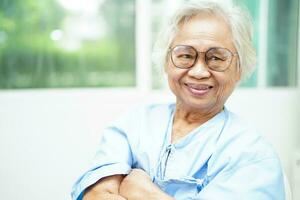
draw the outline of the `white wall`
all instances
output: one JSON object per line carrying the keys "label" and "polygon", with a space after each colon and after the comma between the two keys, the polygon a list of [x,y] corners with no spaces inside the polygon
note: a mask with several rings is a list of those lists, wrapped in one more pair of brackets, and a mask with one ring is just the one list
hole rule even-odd
{"label": "white wall", "polygon": [[[109,90],[97,89],[91,90],[85,89],[83,90],[36,90],[0,91],[0,186],[1,199],[10,200],[65,200],[70,199],[69,195],[72,184],[93,156],[97,142],[98,135],[106,124],[120,113],[135,103],[143,101],[169,101],[174,98],[164,91],[148,93],[142,93],[132,89],[121,89]],[[228,103],[229,108],[247,118],[263,130],[269,140],[273,143],[281,158],[285,169],[290,179],[292,179],[292,155],[295,151],[296,145],[300,146],[299,140],[299,101],[300,97],[299,92],[293,89],[262,90],[256,89],[239,89],[233,94]]]}

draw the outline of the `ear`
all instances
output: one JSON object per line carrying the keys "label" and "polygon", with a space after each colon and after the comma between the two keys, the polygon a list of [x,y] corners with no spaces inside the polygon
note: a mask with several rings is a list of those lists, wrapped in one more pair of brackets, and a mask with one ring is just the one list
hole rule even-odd
{"label": "ear", "polygon": [[236,65],[237,63],[237,67],[235,68],[237,68],[236,81],[237,82],[239,82],[241,79],[242,74],[242,70],[243,70],[240,63],[240,61],[238,58]]}
{"label": "ear", "polygon": [[163,67],[164,74],[165,73],[167,73],[167,67],[168,63],[166,62]]}
{"label": "ear", "polygon": [[238,83],[241,79],[242,73],[242,68],[240,67],[239,66],[237,74],[237,78],[236,80]]}
{"label": "ear", "polygon": [[170,63],[169,59],[166,59],[163,67],[164,69],[164,73],[167,74]]}

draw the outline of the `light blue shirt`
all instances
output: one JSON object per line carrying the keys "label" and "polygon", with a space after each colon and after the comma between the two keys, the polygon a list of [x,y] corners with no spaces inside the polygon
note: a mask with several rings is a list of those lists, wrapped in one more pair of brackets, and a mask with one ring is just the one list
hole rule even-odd
{"label": "light blue shirt", "polygon": [[128,174],[132,168],[140,168],[147,172],[155,183],[165,192],[179,200],[197,199],[204,200],[284,200],[284,182],[280,162],[271,145],[260,135],[258,131],[225,108],[224,110],[203,124],[175,143],[171,143],[171,134],[175,104],[157,104],[136,107],[122,116],[108,127],[103,133],[100,142],[98,151],[90,168],[77,181],[74,185],[72,193],[73,200],[81,200],[85,189],[103,177],[116,174]]}

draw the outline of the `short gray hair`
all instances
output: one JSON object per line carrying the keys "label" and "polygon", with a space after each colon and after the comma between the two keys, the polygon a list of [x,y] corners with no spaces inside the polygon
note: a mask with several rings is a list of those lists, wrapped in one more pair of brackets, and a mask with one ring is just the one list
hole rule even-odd
{"label": "short gray hair", "polygon": [[255,68],[256,64],[256,53],[253,44],[252,40],[253,36],[252,29],[252,20],[250,16],[247,11],[241,8],[236,6],[223,4],[220,2],[205,1],[201,0],[196,2],[194,1],[185,1],[175,12],[168,20],[164,27],[160,33],[154,47],[153,58],[153,62],[157,67],[161,68],[166,64],[168,57],[168,51],[179,30],[179,27],[182,21],[185,21],[196,15],[203,13],[214,14],[212,15],[218,16],[224,19],[230,27],[233,38],[233,42],[237,51],[239,56],[239,60],[242,73],[242,80],[244,80],[251,75]]}

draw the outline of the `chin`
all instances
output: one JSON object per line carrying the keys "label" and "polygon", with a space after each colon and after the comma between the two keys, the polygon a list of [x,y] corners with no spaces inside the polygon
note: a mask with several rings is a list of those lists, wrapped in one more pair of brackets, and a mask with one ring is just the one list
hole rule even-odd
{"label": "chin", "polygon": [[190,108],[192,110],[207,111],[215,109],[216,106],[214,101],[205,100],[201,99],[202,100],[196,99],[192,101],[185,101],[185,107]]}

